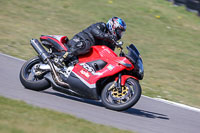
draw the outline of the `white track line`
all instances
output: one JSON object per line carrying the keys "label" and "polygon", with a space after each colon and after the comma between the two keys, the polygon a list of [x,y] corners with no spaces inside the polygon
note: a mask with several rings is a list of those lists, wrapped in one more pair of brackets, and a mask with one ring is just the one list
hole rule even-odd
{"label": "white track line", "polygon": [[25,62],[27,60],[25,60],[11,56],[6,54],[0,53],[0,55],[2,55],[13,59]]}
{"label": "white track line", "polygon": [[200,112],[200,109],[198,108],[193,107],[183,104],[171,101],[159,98],[154,98],[155,100],[168,104],[172,105],[183,108],[193,111]]}
{"label": "white track line", "polygon": [[193,111],[198,112],[200,112],[200,109],[198,108],[197,108],[183,104],[171,101],[159,98],[153,98],[146,96],[143,95],[143,97],[147,97],[146,98],[150,99],[164,103],[172,105],[178,107]]}
{"label": "white track line", "polygon": [[[147,98],[150,99],[161,102],[175,106],[179,107],[193,111],[200,112],[200,109],[198,108],[192,107],[184,104],[178,103],[172,101],[164,100],[166,99],[157,98],[153,98],[146,96],[142,95],[142,96]],[[13,59],[25,62],[27,60],[20,59],[6,54],[0,53],[0,55],[2,55]]]}

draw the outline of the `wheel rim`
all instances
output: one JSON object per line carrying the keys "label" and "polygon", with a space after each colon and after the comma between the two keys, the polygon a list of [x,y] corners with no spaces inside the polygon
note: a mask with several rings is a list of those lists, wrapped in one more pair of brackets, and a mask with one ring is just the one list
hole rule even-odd
{"label": "wheel rim", "polygon": [[115,87],[107,89],[106,96],[107,103],[108,102],[112,104],[124,104],[128,102],[132,99],[134,98],[135,94],[135,88],[136,88],[134,83],[130,82],[126,82],[124,86],[123,85],[120,91],[119,89]]}
{"label": "wheel rim", "polygon": [[25,67],[24,77],[28,80],[32,81],[36,81],[40,80],[35,74],[36,65],[37,65],[41,62],[38,60],[33,61],[32,63],[28,64],[26,68]]}

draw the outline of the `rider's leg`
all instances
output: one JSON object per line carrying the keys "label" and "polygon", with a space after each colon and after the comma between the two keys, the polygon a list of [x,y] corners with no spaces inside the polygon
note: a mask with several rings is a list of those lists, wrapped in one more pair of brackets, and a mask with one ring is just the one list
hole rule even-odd
{"label": "rider's leg", "polygon": [[68,45],[70,48],[70,52],[66,52],[63,56],[63,59],[67,61],[68,60],[74,56],[82,55],[88,53],[90,49],[91,45],[90,45],[89,41],[85,40],[82,39],[77,36],[74,37],[74,38],[69,41]]}

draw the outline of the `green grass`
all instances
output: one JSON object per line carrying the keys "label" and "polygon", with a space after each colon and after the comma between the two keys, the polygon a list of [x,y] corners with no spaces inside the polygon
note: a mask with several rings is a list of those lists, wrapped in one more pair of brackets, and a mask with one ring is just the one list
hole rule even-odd
{"label": "green grass", "polygon": [[21,58],[28,59],[36,54],[28,43],[31,38],[38,38],[42,34],[61,34],[66,35],[70,38],[76,33],[93,23],[101,21],[106,22],[111,16],[118,16],[124,19],[127,24],[127,31],[123,39],[126,44],[134,43],[140,51],[144,61],[145,75],[144,80],[140,82],[143,89],[143,94],[154,97],[158,97],[198,107],[200,107],[200,40],[200,18],[194,14],[186,11],[184,7],[176,7],[165,0],[111,0],[85,0],[20,0],[0,0],[0,52],[12,55]]}
{"label": "green grass", "polygon": [[121,130],[111,127],[92,123],[82,119],[79,119],[73,116],[62,113],[57,112],[32,106],[20,101],[11,100],[6,98],[0,97],[0,105],[1,109],[0,114],[0,132],[3,133],[130,133],[130,131]]}

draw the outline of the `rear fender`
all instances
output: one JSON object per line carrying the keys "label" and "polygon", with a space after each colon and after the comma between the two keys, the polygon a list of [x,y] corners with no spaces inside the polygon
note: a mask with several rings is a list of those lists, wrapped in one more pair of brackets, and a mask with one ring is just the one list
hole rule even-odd
{"label": "rear fender", "polygon": [[[126,81],[128,78],[132,78],[136,80],[138,80],[138,78],[128,75],[122,75],[121,78],[121,85],[124,86]],[[119,78],[120,77],[116,77],[115,80],[117,82]]]}
{"label": "rear fender", "polygon": [[44,36],[43,34],[40,38],[41,41],[44,46],[50,46],[54,49],[59,52],[66,51],[68,51],[69,50],[67,46],[65,45],[63,44],[65,44],[67,39],[69,39],[65,36],[54,35],[50,35]]}

